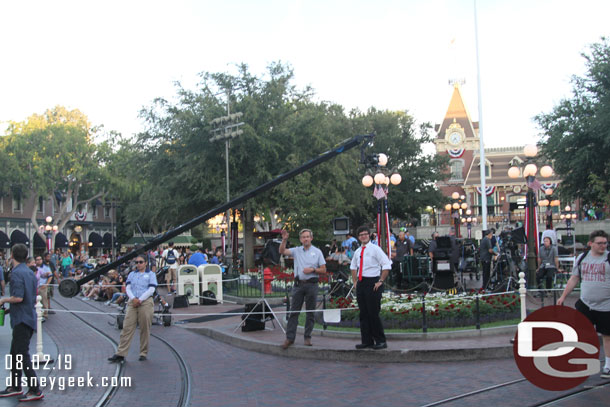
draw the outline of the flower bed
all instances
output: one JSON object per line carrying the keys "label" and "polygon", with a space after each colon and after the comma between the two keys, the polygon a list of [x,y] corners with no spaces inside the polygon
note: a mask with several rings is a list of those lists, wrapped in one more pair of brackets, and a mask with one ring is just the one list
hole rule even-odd
{"label": "flower bed", "polygon": [[[428,327],[436,328],[470,326],[476,324],[476,314],[475,291],[467,293],[452,295],[441,293],[429,294],[425,295],[425,308]],[[408,329],[421,327],[423,314],[422,297],[408,294],[396,295],[389,293],[383,293],[380,315],[385,328]],[[485,323],[511,319],[519,317],[520,300],[518,295],[514,293],[506,293],[490,296],[482,296],[479,300],[479,323]],[[342,311],[342,321],[337,324],[327,324],[331,326],[359,327],[359,314],[356,301],[349,298],[332,298],[327,308],[350,308]]]}

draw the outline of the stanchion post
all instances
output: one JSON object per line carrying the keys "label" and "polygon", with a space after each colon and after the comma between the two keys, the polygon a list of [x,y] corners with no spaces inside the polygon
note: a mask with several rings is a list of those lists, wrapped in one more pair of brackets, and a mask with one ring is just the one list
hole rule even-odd
{"label": "stanchion post", "polygon": [[475,311],[476,329],[480,330],[481,326],[480,325],[480,307],[479,303],[480,299],[480,294],[477,293],[476,295],[475,302]]}
{"label": "stanchion post", "polygon": [[427,321],[426,314],[425,299],[425,295],[423,295],[422,298],[422,329],[425,334],[427,331]]}
{"label": "stanchion post", "polygon": [[324,317],[324,310],[326,310],[326,293],[324,293],[323,296],[323,312],[322,316],[323,324],[323,330],[327,330],[327,324]]}
{"label": "stanchion post", "polygon": [[557,303],[557,293],[554,287],[553,290],[553,305],[556,305]]}
{"label": "stanchion post", "polygon": [[290,301],[291,303],[290,292],[288,289],[288,285],[286,283],[286,308],[285,321],[287,322],[289,318],[290,314],[290,310],[291,306]]}
{"label": "stanchion post", "polygon": [[521,305],[521,321],[524,321],[527,316],[526,305],[526,293],[527,291],[526,286],[525,273],[520,271],[519,276],[519,289]]}
{"label": "stanchion post", "polygon": [[43,313],[42,309],[43,307],[42,302],[42,298],[39,294],[36,298],[36,303],[35,307],[37,316],[37,336],[36,353],[41,361],[43,357],[43,348],[42,329],[42,325]]}

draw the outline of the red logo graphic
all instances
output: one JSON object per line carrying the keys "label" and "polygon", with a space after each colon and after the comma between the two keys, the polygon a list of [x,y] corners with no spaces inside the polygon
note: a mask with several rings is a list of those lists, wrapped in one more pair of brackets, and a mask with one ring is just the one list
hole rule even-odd
{"label": "red logo graphic", "polygon": [[513,347],[515,360],[519,369],[526,379],[536,386],[546,390],[555,391],[564,391],[577,386],[585,381],[590,375],[598,373],[600,369],[599,354],[599,340],[596,332],[590,321],[580,312],[572,308],[564,306],[547,306],[536,311],[528,316],[523,322],[519,324]]}

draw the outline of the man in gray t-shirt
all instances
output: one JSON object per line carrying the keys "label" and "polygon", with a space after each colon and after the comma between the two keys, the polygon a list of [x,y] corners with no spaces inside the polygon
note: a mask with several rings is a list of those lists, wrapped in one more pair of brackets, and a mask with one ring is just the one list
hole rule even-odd
{"label": "man in gray t-shirt", "polygon": [[286,339],[282,345],[282,349],[287,349],[295,340],[299,314],[304,301],[307,311],[304,335],[304,344],[307,346],[312,346],[311,337],[314,325],[314,315],[312,311],[315,310],[317,300],[318,288],[318,275],[326,275],[326,263],[321,250],[311,244],[313,237],[311,230],[307,229],[303,229],[299,234],[299,238],[302,246],[288,249],[286,246],[289,235],[288,231],[282,229],[282,240],[279,250],[280,254],[294,258],[294,263],[295,283],[292,292],[291,312],[288,321],[286,335]]}
{"label": "man in gray t-shirt", "polygon": [[589,239],[590,251],[581,254],[577,259],[570,278],[561,296],[557,302],[558,305],[563,305],[566,298],[580,281],[581,285],[580,298],[574,307],[586,316],[595,326],[598,333],[602,334],[605,357],[605,365],[602,370],[601,378],[610,378],[610,264],[608,260],[608,236],[605,231],[599,230],[591,233]]}

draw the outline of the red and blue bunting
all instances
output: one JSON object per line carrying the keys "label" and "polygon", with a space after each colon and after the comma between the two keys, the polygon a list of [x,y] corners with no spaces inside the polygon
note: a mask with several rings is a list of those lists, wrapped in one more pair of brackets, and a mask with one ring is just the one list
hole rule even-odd
{"label": "red and blue bunting", "polygon": [[461,158],[465,151],[464,147],[459,149],[451,149],[447,150],[448,155],[452,158]]}
{"label": "red and blue bunting", "polygon": [[[490,195],[494,193],[496,188],[495,186],[486,186],[485,191],[485,195],[489,196]],[[481,194],[481,187],[476,187],[477,192],[480,194]]]}
{"label": "red and blue bunting", "polygon": [[557,186],[557,184],[555,183],[543,183],[541,186],[542,190],[545,191],[549,189],[551,189],[555,190]]}

